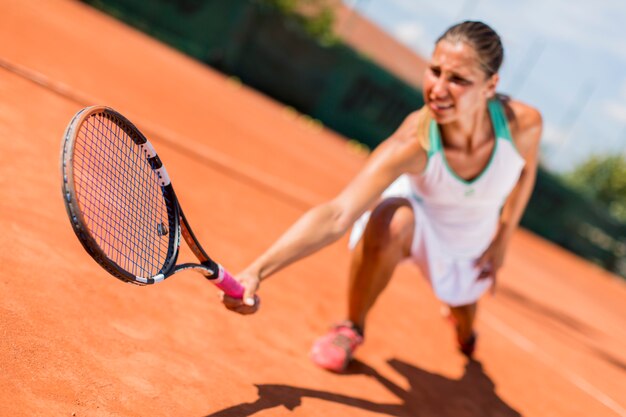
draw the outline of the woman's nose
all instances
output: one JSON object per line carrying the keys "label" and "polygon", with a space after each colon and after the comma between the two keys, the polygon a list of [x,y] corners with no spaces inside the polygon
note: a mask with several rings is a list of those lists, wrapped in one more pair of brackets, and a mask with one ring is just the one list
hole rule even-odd
{"label": "woman's nose", "polygon": [[448,95],[448,83],[443,76],[439,76],[435,81],[431,90],[430,91],[431,96],[434,98],[440,98],[444,97]]}
{"label": "woman's nose", "polygon": [[447,82],[442,78],[444,77],[439,77],[434,84],[431,91],[431,95],[435,98],[439,98],[444,97],[447,95]]}

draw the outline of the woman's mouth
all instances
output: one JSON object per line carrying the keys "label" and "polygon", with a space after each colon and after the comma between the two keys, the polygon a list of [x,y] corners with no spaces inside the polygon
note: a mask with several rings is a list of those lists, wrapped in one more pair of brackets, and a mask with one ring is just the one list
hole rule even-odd
{"label": "woman's mouth", "polygon": [[433,111],[438,112],[442,112],[451,109],[454,105],[450,103],[443,103],[429,102],[429,108]]}

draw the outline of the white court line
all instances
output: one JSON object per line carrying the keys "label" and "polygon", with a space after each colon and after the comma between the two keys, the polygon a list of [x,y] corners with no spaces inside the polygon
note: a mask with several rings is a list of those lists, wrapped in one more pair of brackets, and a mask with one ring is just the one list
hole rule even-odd
{"label": "white court line", "polygon": [[581,390],[598,401],[621,417],[626,417],[626,410],[614,400],[603,392],[595,387],[585,379],[574,373],[556,365],[556,361],[545,353],[536,344],[513,329],[500,320],[491,315],[482,315],[481,320],[509,339],[515,344],[538,359],[544,364],[555,371]]}

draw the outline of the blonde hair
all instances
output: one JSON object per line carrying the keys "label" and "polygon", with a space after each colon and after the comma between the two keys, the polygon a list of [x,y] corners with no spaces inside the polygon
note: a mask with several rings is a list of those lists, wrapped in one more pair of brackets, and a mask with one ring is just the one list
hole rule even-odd
{"label": "blonde hair", "polygon": [[429,136],[430,127],[433,117],[431,111],[425,104],[417,113],[417,121],[416,134],[419,142],[423,149],[427,151],[430,149],[430,134]]}

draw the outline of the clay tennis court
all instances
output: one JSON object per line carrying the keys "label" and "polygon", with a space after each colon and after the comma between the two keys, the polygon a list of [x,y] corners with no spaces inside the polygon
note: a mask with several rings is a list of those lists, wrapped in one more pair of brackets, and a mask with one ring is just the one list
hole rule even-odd
{"label": "clay tennis court", "polygon": [[145,132],[164,160],[191,225],[210,254],[234,272],[245,266],[306,209],[335,195],[366,161],[338,135],[319,127],[281,105],[82,4],[63,0],[21,2],[0,0],[0,373],[0,416],[443,416],[626,416],[626,288],[622,280],[522,230],[515,236],[496,297],[485,297],[479,315],[480,339],[475,361],[469,363],[456,351],[452,327],[440,315],[438,303],[413,266],[402,266],[370,316],[368,338],[346,376],[318,370],[307,357],[311,342],[344,314],[349,254],[345,239],[266,281],[260,290],[264,305],[258,315],[243,317],[226,311],[218,301],[216,288],[194,273],[183,273],[152,287],[134,287],[110,277],[86,254],[70,228],[60,193],[59,154],[62,133],[74,112],[87,105],[106,104],[125,114]]}

